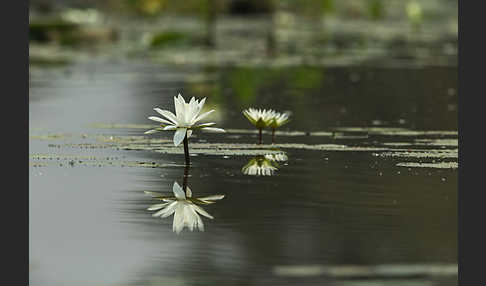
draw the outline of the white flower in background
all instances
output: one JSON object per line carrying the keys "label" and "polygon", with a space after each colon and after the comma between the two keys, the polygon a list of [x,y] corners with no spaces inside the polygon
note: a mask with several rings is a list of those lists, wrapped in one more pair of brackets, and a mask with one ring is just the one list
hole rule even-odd
{"label": "white flower in background", "polygon": [[251,159],[242,169],[243,174],[247,175],[262,176],[272,176],[278,170],[277,166],[279,165],[274,164],[263,156],[258,156],[258,157]]}
{"label": "white flower in background", "polygon": [[216,110],[211,110],[202,114],[200,114],[206,99],[205,97],[201,101],[197,101],[193,96],[187,104],[183,97],[178,93],[178,97],[174,97],[174,101],[176,114],[172,113],[171,111],[154,108],[156,112],[165,117],[165,119],[160,117],[152,116],[148,117],[148,119],[161,123],[160,126],[163,128],[158,128],[146,131],[145,134],[150,134],[159,131],[174,130],[175,134],[173,140],[176,147],[184,140],[187,132],[187,136],[189,139],[194,129],[199,129],[217,132],[225,132],[225,129],[209,127],[217,123],[197,123],[206,117]]}
{"label": "white flower in background", "polygon": [[249,108],[245,110],[244,109],[243,113],[248,120],[254,125],[258,128],[266,128],[273,118],[275,113],[275,111],[271,110]]}
{"label": "white flower in background", "polygon": [[272,113],[272,117],[268,125],[271,129],[272,127],[272,144],[275,143],[275,129],[289,122],[290,120],[289,121],[290,112],[285,112],[283,113],[277,112],[276,111]]}
{"label": "white flower in background", "polygon": [[275,154],[268,154],[264,155],[265,158],[271,161],[281,162],[286,161],[288,161],[288,156],[284,153],[279,153]]}
{"label": "white flower in background", "polygon": [[274,129],[282,126],[283,125],[284,125],[290,121],[289,119],[290,113],[288,112],[281,113],[277,112],[273,112],[272,115],[271,119],[269,122],[268,126]]}
{"label": "white flower in background", "polygon": [[275,111],[271,110],[249,108],[243,111],[244,116],[254,125],[258,128],[259,132],[259,135],[258,144],[262,144],[262,129],[268,126],[272,121],[276,113]]}
{"label": "white flower in background", "polygon": [[198,228],[200,231],[204,231],[204,225],[200,215],[202,215],[213,220],[213,217],[202,208],[195,204],[202,204],[204,205],[213,203],[217,200],[224,198],[224,195],[216,195],[199,198],[192,198],[192,192],[189,187],[186,187],[186,192],[174,181],[173,190],[175,197],[171,198],[162,196],[161,195],[153,192],[144,192],[163,201],[163,203],[151,205],[147,210],[159,210],[151,216],[164,218],[174,214],[173,225],[173,231],[178,234],[186,227],[191,231]]}

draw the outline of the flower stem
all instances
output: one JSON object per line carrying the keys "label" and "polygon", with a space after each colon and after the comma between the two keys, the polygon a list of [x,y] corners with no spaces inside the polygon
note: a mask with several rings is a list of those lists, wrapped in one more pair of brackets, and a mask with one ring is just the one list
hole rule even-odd
{"label": "flower stem", "polygon": [[189,170],[190,166],[188,164],[184,169],[183,185],[183,189],[185,193],[187,188],[187,183],[189,174]]}
{"label": "flower stem", "polygon": [[276,143],[275,142],[275,128],[272,128],[272,144]]}
{"label": "flower stem", "polygon": [[189,166],[190,164],[189,150],[188,146],[188,142],[187,133],[186,134],[183,141],[184,146],[185,162],[186,166]]}
{"label": "flower stem", "polygon": [[259,128],[259,143],[257,144],[262,144],[262,128]]}

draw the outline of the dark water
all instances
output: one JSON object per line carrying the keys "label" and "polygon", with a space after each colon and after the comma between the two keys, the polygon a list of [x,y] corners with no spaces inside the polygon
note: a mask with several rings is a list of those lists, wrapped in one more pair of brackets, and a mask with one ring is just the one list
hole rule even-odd
{"label": "dark water", "polygon": [[[253,157],[200,155],[193,157],[187,183],[195,198],[224,193],[225,198],[203,208],[215,218],[203,218],[205,231],[189,232],[187,228],[178,235],[172,231],[173,216],[162,219],[153,217],[146,208],[156,202],[142,192],[151,191],[171,195],[174,182],[183,183],[184,168],[178,166],[159,168],[90,167],[58,161],[43,167],[30,167],[30,285],[322,285],[456,285],[457,276],[389,278],[374,277],[363,280],[305,273],[298,277],[276,271],[281,266],[395,265],[457,264],[457,171],[446,169],[409,168],[396,167],[400,159],[375,157],[372,152],[342,152],[287,149],[288,159],[272,177],[245,176],[240,169]],[[93,123],[152,124],[146,117],[154,114],[152,108],[159,105],[173,111],[173,96],[180,92],[186,96],[208,97],[207,104],[216,108],[218,127],[229,129],[252,129],[240,111],[251,106],[293,111],[292,122],[281,129],[292,131],[328,131],[336,127],[400,127],[418,130],[457,130],[457,67],[388,68],[368,67],[329,68],[305,67],[271,68],[225,67],[167,67],[138,62],[110,63],[93,61],[86,64],[47,69],[31,66],[29,115],[31,132],[82,134],[141,135],[143,129],[98,129],[89,126]],[[50,141],[30,139],[30,154],[42,154],[114,156],[128,160],[140,160],[171,164],[183,162],[183,155],[166,155],[145,151],[89,150],[49,147]],[[403,139],[376,135],[363,139],[337,139],[309,136],[277,137],[278,142],[316,144],[328,143],[373,146]],[[228,134],[201,134],[192,141],[254,143],[257,136],[245,134],[236,139]],[[270,136],[264,135],[264,141],[269,144]],[[160,134],[166,139],[171,134]]]}

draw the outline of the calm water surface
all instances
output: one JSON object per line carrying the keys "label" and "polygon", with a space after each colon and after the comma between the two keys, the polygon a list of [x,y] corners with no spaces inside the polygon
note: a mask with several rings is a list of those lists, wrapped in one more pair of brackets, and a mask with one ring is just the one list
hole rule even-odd
{"label": "calm water surface", "polygon": [[[395,166],[399,159],[377,157],[371,152],[340,152],[287,149],[288,159],[273,176],[259,177],[244,175],[241,170],[253,157],[249,156],[193,156],[187,183],[195,198],[224,193],[225,198],[203,208],[215,218],[204,218],[205,232],[184,230],[178,235],[172,231],[173,216],[162,219],[153,217],[147,207],[156,203],[144,190],[172,196],[173,182],[183,183],[184,168],[179,166],[156,168],[130,168],[118,166],[87,166],[60,160],[43,167],[30,166],[29,244],[31,285],[293,285],[297,284],[362,285],[359,279],[341,279],[320,275],[286,276],[275,270],[282,266],[416,264],[457,264],[457,171],[446,169],[403,168]],[[284,68],[204,67],[174,67],[156,66],[141,62],[93,62],[54,68],[31,67],[29,116],[31,133],[68,133],[73,137],[57,139],[56,143],[75,142],[80,134],[141,135],[143,129],[103,129],[91,127],[92,123],[151,124],[147,117],[155,114],[151,108],[158,106],[173,110],[173,96],[180,92],[186,96],[208,97],[206,104],[219,110],[214,118],[219,127],[229,129],[251,129],[250,125],[241,114],[242,109],[252,106],[293,111],[292,122],[281,129],[292,131],[328,131],[336,127],[399,127],[417,130],[457,130],[457,67],[396,68],[360,67],[336,68],[295,67]],[[165,155],[147,151],[131,151],[53,147],[49,141],[30,139],[30,154],[49,154],[110,157],[170,164],[183,162],[183,155]],[[279,136],[277,142],[316,144],[322,143],[379,146],[384,142],[411,140],[389,136],[372,136],[362,139],[338,139],[310,136]],[[252,134],[228,134],[201,134],[190,140],[194,142],[211,142],[254,143],[258,139]],[[400,282],[405,285],[456,285],[457,276],[431,278],[413,277]],[[386,286],[377,278],[364,281]],[[265,135],[263,140],[269,144],[271,136]],[[169,139],[170,133],[157,135]]]}

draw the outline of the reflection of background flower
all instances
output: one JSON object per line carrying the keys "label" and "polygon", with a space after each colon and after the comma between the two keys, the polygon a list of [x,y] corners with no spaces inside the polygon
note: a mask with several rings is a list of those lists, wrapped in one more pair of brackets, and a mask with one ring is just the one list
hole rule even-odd
{"label": "reflection of background flower", "polygon": [[276,154],[268,154],[263,156],[259,156],[255,157],[249,161],[246,165],[242,167],[242,171],[244,175],[266,176],[272,176],[278,170],[279,166],[277,162],[286,161],[288,160],[288,156],[284,153],[278,153]]}
{"label": "reflection of background flower", "polygon": [[266,154],[264,157],[269,160],[274,161],[280,162],[282,161],[286,161],[288,160],[288,156],[284,153],[278,153],[276,154]]}
{"label": "reflection of background flower", "polygon": [[175,197],[172,198],[163,196],[159,194],[151,192],[146,192],[154,197],[163,201],[163,203],[151,205],[147,210],[159,210],[151,216],[164,218],[174,214],[173,225],[173,231],[178,234],[186,227],[191,231],[198,228],[200,231],[204,231],[204,224],[199,214],[211,219],[213,219],[213,217],[197,204],[205,205],[214,203],[217,200],[224,198],[224,195],[216,195],[199,198],[192,198],[192,192],[188,186],[185,193],[179,185],[174,181],[173,190]]}

